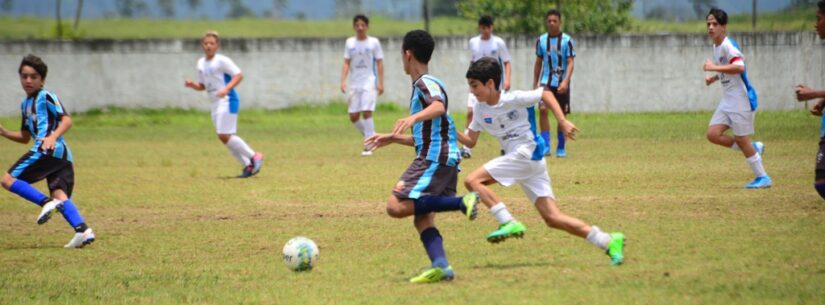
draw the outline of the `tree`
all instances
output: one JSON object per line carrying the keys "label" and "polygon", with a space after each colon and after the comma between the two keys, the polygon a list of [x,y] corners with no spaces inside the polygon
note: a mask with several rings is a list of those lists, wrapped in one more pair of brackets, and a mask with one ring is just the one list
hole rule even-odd
{"label": "tree", "polygon": [[139,16],[145,14],[148,8],[145,2],[141,0],[118,0],[116,3],[117,10],[119,14],[123,17],[129,18]]}
{"label": "tree", "polygon": [[562,0],[550,1],[516,0],[507,1],[489,0],[461,0],[457,6],[462,16],[475,20],[482,15],[490,15],[494,17],[497,31],[511,33],[534,34],[546,31],[546,26],[544,20],[545,14],[549,9],[556,8],[561,10],[564,30],[577,33],[613,33],[630,24],[633,0],[582,0],[566,2],[562,4]]}
{"label": "tree", "polygon": [[75,19],[73,27],[73,30],[76,32],[78,28],[81,15],[82,15],[82,10],[84,1],[82,0],[78,0],[78,3],[76,7],[75,14]]}
{"label": "tree", "polygon": [[61,15],[61,0],[56,0],[56,15],[57,23],[56,32],[57,38],[62,38],[63,34],[62,24]]}
{"label": "tree", "polygon": [[336,0],[335,3],[335,10],[337,17],[351,17],[356,14],[362,13],[362,0]]}
{"label": "tree", "polygon": [[689,0],[692,4],[693,9],[698,19],[705,19],[706,15],[712,7],[716,7],[716,0]]}
{"label": "tree", "polygon": [[2,2],[0,2],[0,9],[7,13],[11,11],[13,7],[13,0],[2,0]]}
{"label": "tree", "polygon": [[164,17],[169,18],[174,17],[175,13],[175,9],[174,5],[173,0],[157,0],[157,3],[160,8],[162,13]]}
{"label": "tree", "polygon": [[273,7],[271,15],[274,18],[281,18],[285,17],[285,12],[287,7],[288,1],[286,0],[273,0]]}
{"label": "tree", "polygon": [[254,16],[254,12],[243,4],[242,0],[222,0],[230,5],[230,10],[227,14],[228,18],[234,19],[251,16]]}
{"label": "tree", "polygon": [[457,6],[459,1],[457,0],[434,0],[431,6],[432,8],[432,16],[436,17],[439,16],[458,16],[458,10]]}

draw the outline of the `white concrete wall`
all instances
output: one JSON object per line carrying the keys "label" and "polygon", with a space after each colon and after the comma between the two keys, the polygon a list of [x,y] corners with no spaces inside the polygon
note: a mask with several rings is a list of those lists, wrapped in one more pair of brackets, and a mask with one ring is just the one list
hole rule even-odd
{"label": "white concrete wall", "polygon": [[[47,88],[58,94],[68,109],[74,112],[109,106],[154,108],[165,107],[209,109],[206,94],[183,88],[184,78],[196,78],[195,62],[202,54],[197,40],[182,40],[158,40],[53,42],[25,41],[0,43],[0,116],[17,115],[23,94],[16,73],[20,61],[25,54],[32,53],[42,56],[49,66]],[[704,87],[702,65],[711,55],[711,44],[706,35],[696,34],[659,35],[575,36],[577,57],[572,85],[572,107],[574,112],[696,111],[714,109],[721,95],[720,84]],[[274,109],[302,103],[323,103],[344,98],[338,89],[344,39],[224,39],[222,52],[234,59],[244,72],[245,79],[239,88],[242,107]],[[797,109],[803,106],[793,100],[792,91],[795,84],[804,83],[821,88],[825,87],[825,59],[821,43],[812,32],[799,33],[732,34],[744,49],[749,76],[759,95],[761,109]],[[439,37],[436,43],[436,51],[430,64],[431,73],[445,81],[452,110],[463,110],[468,92],[464,76],[470,58],[466,45],[468,37]],[[410,93],[410,78],[403,73],[400,58],[400,37],[381,39],[385,55],[385,94],[379,99],[407,105]],[[528,89],[532,81],[535,37],[505,37],[513,55],[513,89]]]}

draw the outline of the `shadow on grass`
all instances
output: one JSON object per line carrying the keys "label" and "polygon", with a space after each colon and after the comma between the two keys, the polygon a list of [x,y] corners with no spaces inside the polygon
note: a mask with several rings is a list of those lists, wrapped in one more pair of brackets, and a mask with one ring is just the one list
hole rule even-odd
{"label": "shadow on grass", "polygon": [[472,266],[468,269],[512,269],[516,268],[537,267],[547,267],[552,265],[548,262],[518,262],[514,263],[488,263],[484,265]]}

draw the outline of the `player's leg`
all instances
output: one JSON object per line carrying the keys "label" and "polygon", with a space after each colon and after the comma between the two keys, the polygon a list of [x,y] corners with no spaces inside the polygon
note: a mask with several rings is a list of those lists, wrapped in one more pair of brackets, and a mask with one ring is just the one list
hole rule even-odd
{"label": "player's leg", "polygon": [[71,199],[74,183],[74,176],[73,165],[69,162],[65,162],[61,168],[50,175],[47,180],[52,197],[62,201],[62,205],[58,209],[66,221],[75,232],[72,238],[64,247],[67,248],[81,248],[95,241],[95,236],[93,231],[86,223],[76,206]]}
{"label": "player's leg", "polygon": [[30,184],[44,179],[53,171],[49,166],[45,160],[45,156],[38,153],[27,152],[4,174],[0,183],[4,188],[37,205],[42,207],[37,219],[37,224],[42,224],[48,221],[54,213],[55,210],[61,205],[60,201],[49,198],[44,194],[36,189]]}
{"label": "player's leg", "polygon": [[[567,157],[565,145],[567,141],[560,125],[557,125],[557,142],[556,157],[563,158]],[[553,92],[565,116],[569,116],[570,112],[570,91],[568,88],[568,91],[562,94],[555,92]]]}
{"label": "player's leg", "polygon": [[[474,94],[469,93],[467,101],[467,112],[464,132],[467,133],[469,125],[472,121],[473,117],[473,110],[475,106],[478,102]],[[461,153],[463,158],[472,158],[472,152],[471,148],[462,145]]]}
{"label": "player's leg", "polygon": [[825,138],[821,138],[819,145],[819,150],[816,156],[815,177],[814,187],[819,195],[825,200]]}
{"label": "player's leg", "polygon": [[364,123],[361,119],[361,100],[362,98],[360,93],[351,89],[347,93],[348,112],[349,120],[362,136],[366,138],[365,133]]}
{"label": "player's leg", "polygon": [[[378,94],[376,90],[366,90],[363,94],[359,109],[362,119],[360,120],[363,131],[364,140],[375,134],[375,127],[373,118],[373,114],[376,106]],[[373,152],[365,146],[362,152],[362,156],[371,156]]]}
{"label": "player's leg", "polygon": [[420,239],[431,262],[431,267],[420,274],[410,279],[411,283],[430,283],[453,279],[455,275],[447,259],[443,244],[443,238],[435,225],[434,221],[435,213],[421,215],[416,215],[414,219],[414,225],[420,236]]}
{"label": "player's leg", "polygon": [[[455,187],[457,180],[457,167],[444,166],[437,163],[424,160],[416,159],[407,169],[393,191],[393,195],[388,201],[387,212],[391,217],[400,218],[412,215],[425,215],[430,213],[456,211],[462,212],[471,220],[475,219],[477,210],[478,196],[474,193],[469,193],[462,197],[455,197]],[[453,191],[444,191],[449,189]]]}
{"label": "player's leg", "polygon": [[509,211],[506,206],[492,190],[487,186],[498,182],[490,173],[486,167],[491,167],[498,171],[502,171],[502,167],[494,165],[500,160],[507,159],[507,156],[502,156],[490,161],[484,166],[477,169],[465,177],[465,187],[469,190],[478,193],[481,200],[488,208],[490,212],[499,223],[499,228],[486,236],[488,242],[497,243],[503,241],[511,237],[522,237],[526,230],[526,227],[515,219]]}
{"label": "player's leg", "polygon": [[539,119],[540,135],[545,142],[546,148],[544,153],[545,157],[550,155],[551,140],[550,135],[550,125],[548,116],[549,114],[549,109],[547,109],[542,102],[539,107]]}
{"label": "player's leg", "polygon": [[216,128],[219,138],[226,146],[239,163],[243,166],[242,177],[249,177],[259,172],[263,162],[263,154],[256,152],[240,137],[236,135],[238,114],[229,112],[228,103],[221,103],[216,112],[215,120]]}
{"label": "player's leg", "polygon": [[[755,179],[744,187],[751,189],[766,188],[771,187],[772,181],[763,166],[761,155],[757,150],[757,146],[752,144],[750,137],[754,132],[754,112],[748,111],[744,112],[737,112],[729,113],[732,123],[731,128],[733,132],[735,145],[744,155],[749,166],[755,175]],[[764,148],[764,145],[760,143],[759,147]]]}

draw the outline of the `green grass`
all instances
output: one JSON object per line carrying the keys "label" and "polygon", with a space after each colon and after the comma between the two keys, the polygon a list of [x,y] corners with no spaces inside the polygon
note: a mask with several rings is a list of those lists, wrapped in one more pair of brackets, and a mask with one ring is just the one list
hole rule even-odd
{"label": "green grass", "polygon": [[[819,120],[804,112],[758,112],[756,137],[767,144],[765,164],[776,185],[766,191],[740,188],[753,177],[740,154],[708,143],[703,134],[711,113],[574,114],[571,118],[582,131],[579,140],[569,143],[567,159],[550,158],[548,165],[561,210],[611,231],[621,230],[629,237],[625,266],[611,267],[606,256],[583,240],[546,227],[518,188],[494,187],[516,216],[529,227],[525,238],[490,246],[483,237],[497,225],[483,207],[479,219],[472,223],[456,213],[438,215],[438,223],[457,279],[449,284],[413,285],[405,281],[429,263],[409,219],[393,220],[384,213],[385,200],[413,156],[412,147],[389,146],[368,159],[360,157],[359,137],[348,121],[342,104],[325,107],[304,107],[278,111],[242,111],[238,133],[267,158],[261,175],[245,180],[228,178],[239,174],[240,168],[214,136],[208,113],[178,110],[142,111],[116,109],[76,115],[67,139],[74,152],[76,176],[75,201],[98,236],[98,242],[83,250],[62,250],[72,233],[60,216],[40,227],[34,223],[39,209],[10,193],[0,191],[0,304],[590,304],[756,304],[821,303],[825,298],[824,236],[825,206],[811,186]],[[311,273],[292,273],[281,263],[280,250],[289,237],[307,235],[320,245],[321,263]],[[463,161],[461,177],[497,155],[497,141],[485,135],[472,158]],[[387,131],[406,110],[387,105],[375,113],[379,131]],[[10,165],[29,147],[4,141],[0,145],[0,164]],[[3,126],[18,126],[19,118],[0,118]],[[461,126],[463,114],[453,115]]]}

